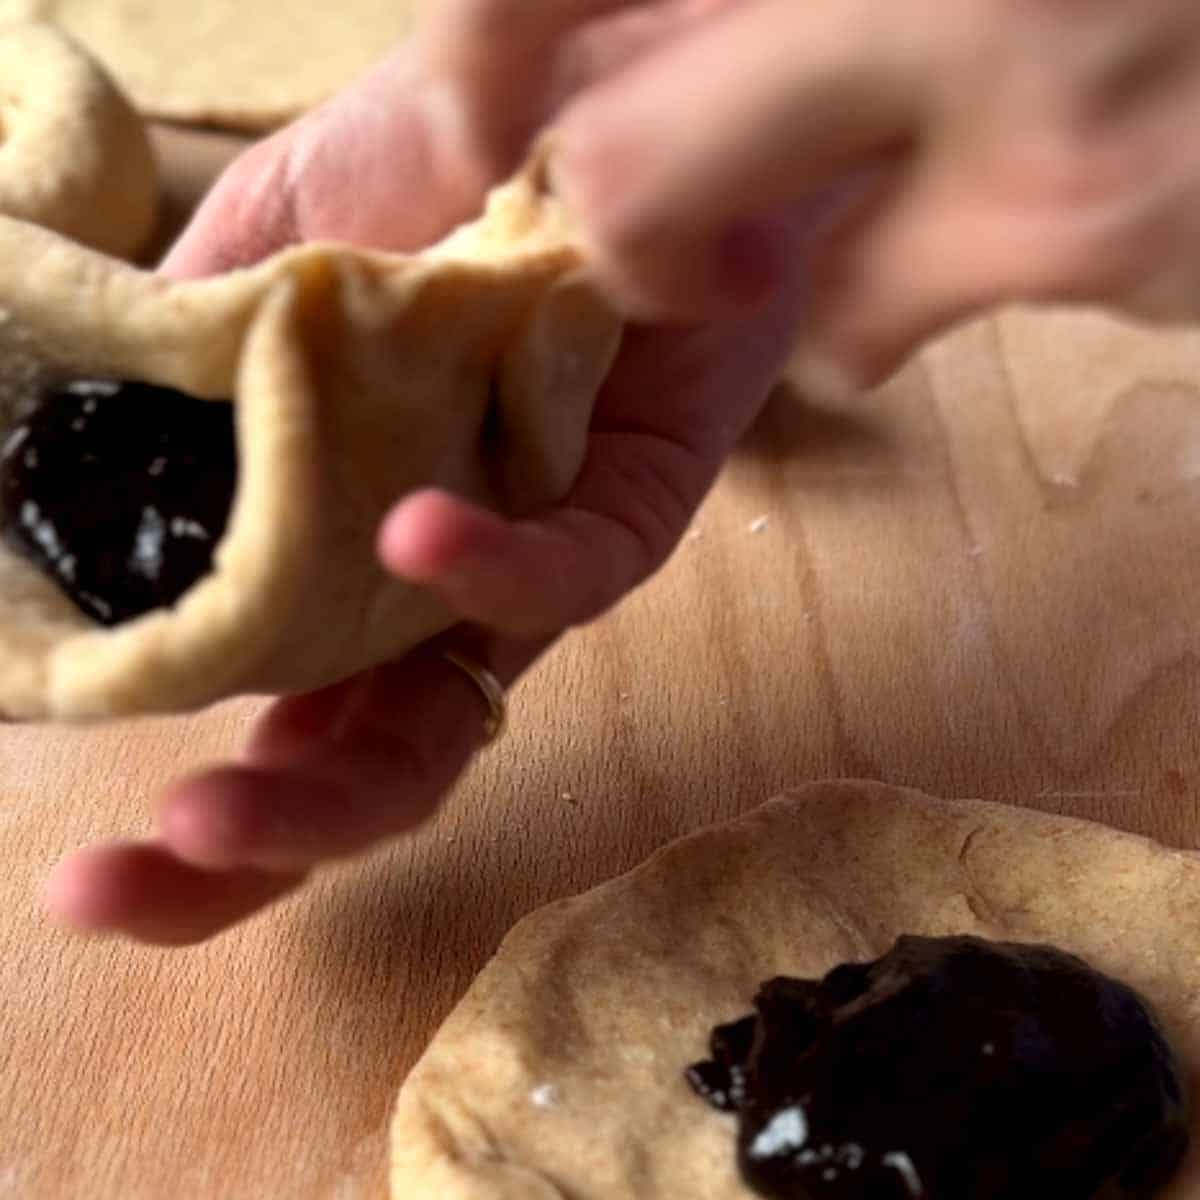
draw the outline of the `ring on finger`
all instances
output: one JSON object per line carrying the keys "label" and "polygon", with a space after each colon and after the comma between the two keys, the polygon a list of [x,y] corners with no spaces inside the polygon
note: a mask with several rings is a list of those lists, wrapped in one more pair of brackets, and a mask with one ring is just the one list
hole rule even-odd
{"label": "ring on finger", "polygon": [[484,733],[485,743],[490,743],[500,736],[507,722],[507,704],[504,688],[495,675],[481,663],[460,651],[444,650],[443,657],[471,680],[481,695],[487,707],[487,715],[484,722]]}

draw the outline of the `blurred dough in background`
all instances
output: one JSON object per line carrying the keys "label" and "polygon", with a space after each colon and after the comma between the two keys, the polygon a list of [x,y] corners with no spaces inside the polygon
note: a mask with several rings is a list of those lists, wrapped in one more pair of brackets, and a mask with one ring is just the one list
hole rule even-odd
{"label": "blurred dough in background", "polygon": [[159,205],[159,178],[144,123],[102,67],[66,35],[45,24],[11,24],[0,29],[0,212],[39,225],[114,256],[132,256],[143,248],[155,228]]}
{"label": "blurred dough in background", "polygon": [[297,0],[0,0],[0,21],[40,18],[61,25],[98,56],[147,117],[257,131],[273,128],[317,104],[386,53],[411,27],[423,0],[341,0],[329,5]]}

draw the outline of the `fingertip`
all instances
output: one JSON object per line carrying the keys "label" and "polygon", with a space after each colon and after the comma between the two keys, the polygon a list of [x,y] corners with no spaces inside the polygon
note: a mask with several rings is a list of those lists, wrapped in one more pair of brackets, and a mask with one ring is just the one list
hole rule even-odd
{"label": "fingertip", "polygon": [[78,851],[55,866],[43,885],[42,904],[49,916],[57,923],[78,932],[93,933],[111,932],[120,917],[120,882],[105,866],[105,862],[123,849],[116,843]]}
{"label": "fingertip", "polygon": [[169,865],[163,848],[154,842],[114,841],[94,845],[74,852],[54,868],[43,889],[43,904],[52,918],[72,930],[90,935],[113,935],[126,932],[146,941],[173,942],[172,936],[147,936],[142,927],[152,928],[155,924],[153,914],[147,923],[146,899],[169,878]]}
{"label": "fingertip", "polygon": [[456,618],[515,636],[534,636],[560,628],[543,615],[547,565],[545,541],[533,527],[518,527],[491,513],[465,505],[438,512],[430,512],[438,501],[426,505],[404,502],[387,518],[379,534],[378,553],[383,565],[397,576],[430,591]]}
{"label": "fingertip", "polygon": [[72,855],[52,872],[44,888],[44,904],[51,917],[75,931],[92,935],[122,935],[146,944],[175,947],[194,944],[218,933],[285,895],[303,882],[304,872],[277,873],[254,870],[209,871],[181,861],[168,846],[157,840],[111,844],[87,848]]}
{"label": "fingertip", "polygon": [[494,514],[437,489],[427,489],[412,494],[399,502],[381,523],[377,538],[377,554],[387,569],[415,583],[434,584],[453,571],[466,557],[495,551],[503,542],[507,523]]}
{"label": "fingertip", "polygon": [[377,533],[376,551],[385,568],[416,582],[424,582],[436,572],[447,551],[444,527],[452,506],[444,494],[433,488],[412,493],[396,503],[382,521]]}
{"label": "fingertip", "polygon": [[949,327],[962,314],[952,305],[943,309],[919,292],[910,291],[911,303],[903,307],[886,295],[872,295],[864,289],[846,297],[837,297],[827,308],[818,306],[811,315],[796,351],[797,378],[816,394],[849,395],[881,386],[912,359],[922,345]]}

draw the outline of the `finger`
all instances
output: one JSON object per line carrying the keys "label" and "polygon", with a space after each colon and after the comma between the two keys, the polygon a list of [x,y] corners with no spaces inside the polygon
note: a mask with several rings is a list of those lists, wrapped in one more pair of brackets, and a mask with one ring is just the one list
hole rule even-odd
{"label": "finger", "polygon": [[570,501],[540,518],[514,522],[441,491],[421,492],[399,503],[380,528],[380,559],[395,573],[434,592],[458,617],[512,637],[545,637],[596,618],[657,570],[670,554],[714,479],[720,462],[668,437],[632,432],[591,436],[589,456]]}
{"label": "finger", "polygon": [[814,300],[804,330],[805,344],[864,386],[878,382],[921,344],[952,325],[1003,302],[1092,302],[1124,299],[1167,253],[1173,226],[1168,222],[1162,227],[1124,203],[1084,211],[1063,202],[1015,204],[1005,195],[994,196],[961,172],[930,172],[841,232],[810,265]]}
{"label": "finger", "polygon": [[249,148],[225,170],[196,210],[183,233],[167,253],[158,269],[174,278],[193,278],[223,272],[261,259],[298,239],[288,164],[290,137],[278,136]]}
{"label": "finger", "polygon": [[[512,4],[509,0],[461,0],[432,8],[423,31],[310,115],[248,150],[221,176],[159,268],[172,277],[193,278],[253,263],[286,246],[320,238],[373,248],[413,250],[431,243],[476,212],[486,190],[515,167],[531,139],[568,92],[584,86],[722,0],[671,0],[665,4],[633,0],[579,0],[575,3]],[[619,14],[615,27],[592,30],[588,23],[607,13]],[[553,44],[580,27],[578,45]]]}
{"label": "finger", "polygon": [[318,109],[245,152],[221,176],[159,268],[177,279],[212,274],[253,263],[287,246],[315,239],[372,248],[414,250],[431,243],[476,212],[491,179],[484,166],[459,152],[461,114],[446,98],[447,83],[432,77],[416,43],[404,45]]}
{"label": "finger", "polygon": [[[432,9],[425,29],[317,110],[244,154],[218,181],[159,268],[173,277],[197,277],[252,263],[290,244],[321,239],[374,248],[409,250],[429,244],[475,213],[487,188],[512,169],[548,113],[560,58],[547,49],[572,27],[608,11],[639,7],[638,0],[578,0],[574,3],[513,3],[508,0],[458,0]],[[661,30],[643,30],[643,41]]]}
{"label": "finger", "polygon": [[[232,871],[254,868],[275,872],[296,872],[331,859],[351,855],[410,829],[428,817],[484,738],[484,724],[489,711],[476,686],[431,645],[394,664],[371,671],[340,687],[276,703],[254,735],[244,764],[211,770],[176,786],[165,796],[159,822],[165,844],[184,861],[215,870]],[[504,646],[493,651],[477,643],[472,657],[485,661],[504,683],[511,682],[543,646]]]}
{"label": "finger", "polygon": [[[433,77],[444,82],[443,100],[446,111],[454,113],[459,153],[464,159],[482,164],[493,179],[505,178],[518,164],[536,133],[549,121],[566,85],[564,71],[577,76],[581,63],[577,60],[572,71],[563,52],[574,33],[611,14],[645,12],[661,6],[647,0],[449,0],[434,10],[422,37],[422,51]],[[570,86],[583,86],[586,80],[576,77]]]}
{"label": "finger", "polygon": [[458,616],[512,636],[536,637],[593,619],[647,577],[666,559],[715,476],[716,462],[670,440],[645,434],[592,434],[591,449],[572,502],[540,519],[511,522],[442,492],[421,493],[401,503],[386,520],[379,535],[382,562],[399,575],[429,588]]}
{"label": "finger", "polygon": [[458,110],[464,155],[486,164],[495,179],[508,175],[524,155],[532,138],[552,121],[569,97],[593,85],[718,9],[739,0],[534,0],[457,0],[436,8],[425,32],[425,49],[434,74],[449,82],[447,101]]}
{"label": "finger", "polygon": [[994,297],[998,266],[1011,275],[1013,267],[1008,248],[1001,253],[980,228],[982,214],[962,212],[961,202],[947,206],[930,196],[922,185],[908,182],[903,195],[894,193],[869,201],[813,249],[807,262],[813,299],[802,332],[799,357],[833,368],[853,387],[874,386],[899,365],[921,342]]}
{"label": "finger", "polygon": [[675,546],[729,451],[760,406],[789,353],[804,301],[795,288],[759,318],[719,328],[631,331],[600,396],[583,471],[565,502],[540,518],[511,522],[441,492],[421,492],[402,501],[383,524],[378,541],[381,558],[391,570],[432,590],[460,617],[517,637],[547,636],[595,617],[656,570]]}
{"label": "finger", "polygon": [[573,32],[561,47],[562,64],[556,70],[557,79],[551,93],[555,108],[576,94],[628,65],[640,57],[708,17],[721,8],[741,0],[656,0],[657,2],[624,8],[598,21],[591,21]]}
{"label": "finger", "polygon": [[253,870],[214,873],[180,862],[165,846],[154,842],[113,844],[91,848],[73,855],[58,866],[48,882],[45,895],[46,905],[55,917],[80,931],[123,934],[143,942],[164,945],[181,945],[197,942],[239,921],[286,894],[302,881],[303,875],[268,873]]}
{"label": "finger", "polygon": [[[450,0],[439,7],[426,29],[425,38],[430,54],[443,64],[453,64],[453,72],[487,79],[489,86],[499,86],[507,78],[508,86],[524,87],[530,72],[539,72],[550,51],[568,35],[591,22],[624,10],[648,10],[659,6],[652,0]],[[520,78],[512,77],[512,68],[520,62],[528,69]]]}
{"label": "finger", "polygon": [[[760,303],[779,286],[782,266],[796,250],[783,215],[819,195],[848,170],[887,152],[909,137],[917,124],[930,65],[917,48],[918,38],[887,7],[865,2],[797,6],[794,0],[747,0],[724,9],[570,105],[557,125],[559,146],[554,168],[556,184],[583,221],[596,266],[633,311],[648,318],[725,316]],[[728,77],[731,64],[737,64],[737,86],[722,89],[719,103],[713,103],[713,81]],[[892,6],[909,15],[925,5]]]}

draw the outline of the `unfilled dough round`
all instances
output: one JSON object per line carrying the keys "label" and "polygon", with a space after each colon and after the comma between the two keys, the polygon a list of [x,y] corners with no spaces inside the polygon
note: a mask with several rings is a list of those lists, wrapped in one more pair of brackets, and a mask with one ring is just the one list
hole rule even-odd
{"label": "unfilled dough round", "polygon": [[252,131],[268,130],[310,109],[375,63],[410,33],[426,0],[341,0],[333,5],[285,0],[0,0],[0,21],[35,16],[66,29],[102,61],[142,112],[156,118],[213,124]]}
{"label": "unfilled dough round", "polygon": [[32,23],[0,27],[0,213],[42,225],[72,239],[115,256],[130,257],[145,245],[156,224],[159,194],[157,169],[143,122],[100,65],[66,35],[47,25]]}
{"label": "unfilled dough round", "polygon": [[[735,1165],[735,1120],[697,1100],[683,1080],[686,1066],[705,1056],[711,1027],[747,1013],[759,984],[778,974],[817,979],[840,962],[876,959],[903,933],[931,936],[970,934],[996,940],[1055,944],[1134,987],[1153,1004],[1194,1080],[1200,1056],[1200,858],[1091,823],[978,801],[946,801],[882,784],[846,781],[808,786],[727,824],[699,832],[664,849],[630,874],[537,911],[516,926],[443,1026],[401,1090],[392,1130],[392,1197],[405,1200],[755,1200]],[[1193,1108],[1193,1149],[1160,1200],[1186,1200],[1200,1188],[1199,1116]]]}

